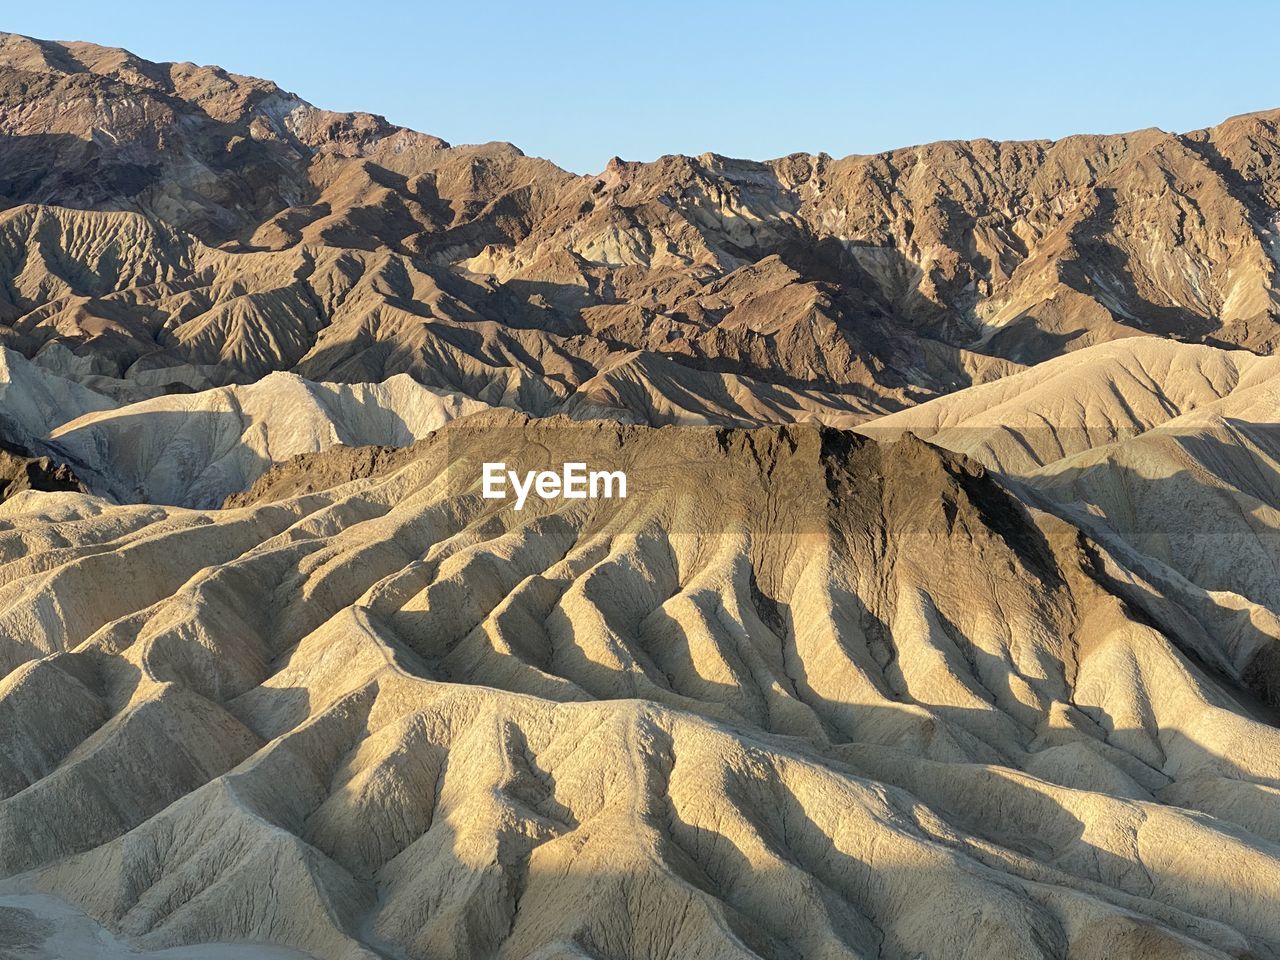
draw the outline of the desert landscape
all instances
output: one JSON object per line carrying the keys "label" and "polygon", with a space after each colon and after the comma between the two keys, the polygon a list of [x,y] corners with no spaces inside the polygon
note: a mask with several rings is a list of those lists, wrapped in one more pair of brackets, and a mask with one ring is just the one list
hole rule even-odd
{"label": "desert landscape", "polygon": [[[101,46],[0,34],[0,954],[7,960],[467,960],[1278,960],[1280,948],[1280,110],[1237,116],[1207,129],[1016,142],[950,141],[840,159],[800,153],[761,163],[709,154],[611,163],[597,175],[575,175],[504,142],[458,147],[372,114],[322,111],[269,81]],[[626,474],[625,498],[489,497],[485,463],[531,472],[579,462]]]}

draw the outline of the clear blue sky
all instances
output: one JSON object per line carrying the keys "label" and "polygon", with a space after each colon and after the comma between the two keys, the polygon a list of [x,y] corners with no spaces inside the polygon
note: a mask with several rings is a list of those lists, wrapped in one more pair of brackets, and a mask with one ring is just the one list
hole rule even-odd
{"label": "clear blue sky", "polygon": [[7,4],[0,28],[48,39],[79,39],[127,48],[148,59],[215,63],[237,72],[267,77],[321,107],[368,110],[459,144],[504,139],[577,172],[598,172],[615,153],[629,160],[705,151],[761,159],[795,152],[864,153],[946,138],[1053,138],[1076,132],[1116,132],[1151,126],[1180,131],[1208,125],[1234,114],[1280,106],[1280,4],[1273,2],[1040,2],[730,2],[477,0],[473,3],[238,0],[109,3],[104,0],[37,0]]}

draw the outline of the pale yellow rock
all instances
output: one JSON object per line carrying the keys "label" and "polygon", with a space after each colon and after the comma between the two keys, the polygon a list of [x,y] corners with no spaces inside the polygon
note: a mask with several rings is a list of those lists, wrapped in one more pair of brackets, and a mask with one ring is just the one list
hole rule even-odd
{"label": "pale yellow rock", "polygon": [[[279,475],[229,511],[109,505],[88,495],[22,493],[1,506],[2,649],[13,671],[0,684],[0,714],[21,725],[6,735],[23,749],[1,771],[0,848],[10,888],[54,895],[145,949],[253,940],[324,957],[470,956],[929,957],[1217,958],[1274,955],[1280,851],[1274,832],[1280,739],[1190,657],[1195,608],[1169,583],[1162,596],[1067,522],[1026,508],[973,465],[909,438],[887,445],[812,426],[752,431],[627,427],[486,413],[455,421],[399,458],[330,489],[269,499]],[[532,501],[523,511],[479,496],[479,463],[498,450],[512,463],[552,462],[566,450],[625,466],[635,486],[624,503]],[[136,572],[124,580],[93,573],[105,557]],[[52,710],[64,717],[57,736],[35,733]],[[306,471],[314,453],[274,472]]]}

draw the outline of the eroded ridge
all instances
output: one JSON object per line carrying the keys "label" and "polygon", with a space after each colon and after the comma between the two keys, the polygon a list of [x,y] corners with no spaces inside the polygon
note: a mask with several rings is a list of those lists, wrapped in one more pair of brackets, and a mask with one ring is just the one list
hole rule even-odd
{"label": "eroded ridge", "polygon": [[[1280,737],[1251,693],[1280,633],[1271,615],[1146,581],[1070,523],[1023,505],[979,466],[910,437],[883,443],[819,427],[662,430],[487,414],[457,421],[408,450],[309,455],[274,470],[225,511],[109,505],[80,493],[21,493],[0,506],[0,738],[0,873],[62,898],[145,947],[236,940],[271,942],[320,956],[1099,957],[1277,956],[1280,835],[1274,828]],[[523,511],[480,496],[478,465],[498,444],[510,463],[585,458],[624,465],[638,485],[624,503],[531,501]],[[324,462],[332,472],[318,491],[306,478]]]}

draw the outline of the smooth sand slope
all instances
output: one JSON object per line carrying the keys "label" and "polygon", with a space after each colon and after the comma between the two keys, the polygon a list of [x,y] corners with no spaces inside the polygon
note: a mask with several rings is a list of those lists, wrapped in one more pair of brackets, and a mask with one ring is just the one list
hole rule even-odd
{"label": "smooth sand slope", "polygon": [[1247,351],[1179,343],[1154,337],[1133,337],[1076,352],[986,384],[976,386],[867,423],[863,431],[874,437],[894,437],[905,431],[974,458],[1004,473],[1020,477],[1076,454],[1130,439],[1191,412],[1211,407],[1224,415],[1273,413],[1254,402],[1280,372],[1280,358],[1258,356]]}
{"label": "smooth sand slope", "polygon": [[464,396],[425,387],[403,374],[377,384],[311,383],[291,374],[276,373],[248,386],[219,388],[198,393],[164,396],[82,416],[57,427],[47,435],[49,443],[99,492],[119,500],[213,507],[250,484],[275,462],[339,445],[405,446],[433,431],[452,418],[486,409],[487,405]]}
{"label": "smooth sand slope", "polygon": [[118,502],[147,502],[191,506],[214,506],[253,483],[272,464],[335,446],[407,446],[455,417],[486,409],[488,405],[465,396],[424,386],[403,374],[379,383],[312,383],[292,374],[274,373],[253,384],[119,401],[45,369],[8,350],[0,356],[0,442],[16,452],[45,456],[54,463],[69,465],[78,479],[96,493]]}

